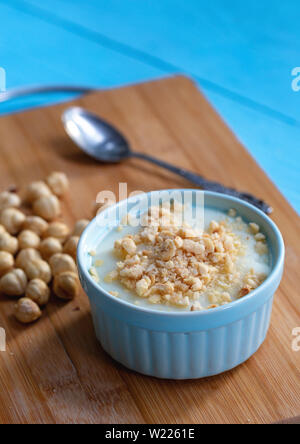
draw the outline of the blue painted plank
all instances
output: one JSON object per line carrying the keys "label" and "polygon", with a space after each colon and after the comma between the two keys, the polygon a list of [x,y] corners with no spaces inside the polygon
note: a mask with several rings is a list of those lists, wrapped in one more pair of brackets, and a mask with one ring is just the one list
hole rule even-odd
{"label": "blue painted plank", "polygon": [[215,0],[211,3],[204,0],[165,0],[154,2],[150,0],[112,0],[108,2],[103,0],[50,0],[11,0],[12,4],[26,8],[34,14],[41,14],[46,11],[45,19],[53,21],[63,19],[59,23],[89,38],[98,38],[103,44],[125,53],[126,52],[159,68],[183,71],[189,73],[198,79],[203,87],[213,89],[214,84],[237,95],[251,107],[252,101],[265,112],[276,112],[292,124],[300,123],[300,93],[296,94],[291,87],[292,78],[291,73],[292,67],[299,66],[300,40],[299,28],[300,16],[299,0],[265,0],[245,2],[238,0]]}
{"label": "blue painted plank", "polygon": [[[43,8],[49,7],[49,11],[37,10],[20,0],[10,0],[10,5],[23,8],[25,13],[0,5],[0,13],[2,20],[0,51],[1,56],[0,65],[4,64],[8,71],[8,86],[23,85],[27,83],[57,83],[61,82],[82,83],[106,87],[143,80],[178,70],[169,62],[168,45],[171,58],[176,58],[183,72],[189,72],[190,65],[185,65],[189,56],[193,62],[208,74],[214,58],[214,68],[210,73],[209,82],[199,81],[204,86],[205,93],[240,139],[248,148],[290,201],[300,212],[300,202],[298,182],[299,170],[299,128],[294,111],[285,113],[291,97],[286,100],[282,109],[286,115],[280,115],[281,110],[265,108],[270,105],[268,86],[272,87],[276,101],[283,92],[276,83],[277,79],[276,69],[269,64],[270,60],[266,59],[265,78],[259,84],[253,65],[250,71],[253,83],[246,93],[252,94],[256,82],[257,89],[254,99],[260,94],[259,102],[250,101],[238,91],[237,95],[231,94],[227,82],[219,85],[210,82],[220,79],[230,81],[239,86],[240,79],[236,82],[236,65],[222,64],[224,54],[215,48],[220,44],[220,35],[225,39],[224,45],[230,53],[230,43],[225,35],[228,30],[228,11],[219,12],[216,28],[205,6],[194,10],[194,0],[187,5],[173,1],[176,11],[171,8],[168,17],[166,6],[169,0],[149,6],[148,0],[139,5],[136,1],[122,2],[115,0],[108,2],[91,0],[87,3],[80,0],[51,1],[46,0],[41,4]],[[216,32],[216,45],[211,35],[210,47],[203,51],[203,43],[199,44],[199,56],[194,53],[195,48],[190,42],[190,29],[185,37],[186,28],[198,26],[201,20],[205,28],[194,34],[198,39],[203,38],[209,27]],[[59,95],[31,98],[0,106],[7,112],[23,107],[52,102],[68,97]],[[232,31],[231,39],[243,37],[244,50],[252,49],[251,33],[243,35],[240,29]],[[283,44],[276,43],[280,46],[273,49],[281,63]],[[249,82],[247,65],[241,67]],[[300,93],[293,93],[293,98],[300,101]],[[283,34],[288,45],[290,33]],[[262,94],[261,87],[266,87],[267,95]],[[176,28],[182,41],[177,41]],[[165,11],[163,17],[157,15],[159,5],[160,14]],[[102,60],[101,68],[94,60]],[[271,69],[276,75],[268,76]],[[179,25],[186,24],[185,29],[181,29]],[[155,56],[165,56],[165,61]],[[213,5],[220,4],[220,0],[216,0]],[[162,23],[165,27],[162,36]],[[266,106],[259,105],[263,100]],[[290,89],[290,77],[287,84]],[[65,24],[64,14],[68,19]],[[199,73],[194,78],[199,79]]]}
{"label": "blue painted plank", "polygon": [[267,116],[263,116],[255,110],[250,109],[237,103],[230,103],[229,99],[220,96],[212,92],[206,92],[207,97],[215,106],[222,117],[234,132],[236,136],[249,150],[256,160],[269,176],[295,209],[300,213],[299,172],[300,132],[300,128],[290,126],[279,120]]}
{"label": "blue painted plank", "polygon": [[[118,53],[72,33],[56,25],[46,23],[42,20],[0,3],[1,30],[0,47],[0,65],[6,69],[7,88],[29,84],[57,84],[61,83],[70,84],[87,84],[91,86],[106,87],[112,87],[162,76],[164,72],[132,58]],[[70,97],[70,95],[68,95],[42,96],[6,103],[0,103],[0,115],[16,109],[52,102]]]}

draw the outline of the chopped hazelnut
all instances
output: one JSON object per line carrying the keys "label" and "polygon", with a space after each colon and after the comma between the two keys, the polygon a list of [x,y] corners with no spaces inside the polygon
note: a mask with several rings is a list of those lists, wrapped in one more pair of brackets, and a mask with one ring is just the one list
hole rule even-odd
{"label": "chopped hazelnut", "polygon": [[153,304],[159,304],[161,301],[161,296],[157,294],[153,294],[155,295],[151,295],[148,299],[149,302]]}
{"label": "chopped hazelnut", "polygon": [[218,231],[219,231],[220,227],[219,223],[213,220],[210,222],[209,229],[210,233],[214,233]]}
{"label": "chopped hazelnut", "polygon": [[120,272],[120,276],[125,277],[136,279],[140,279],[143,274],[143,269],[141,265],[135,265],[131,267],[126,267],[121,270]]}
{"label": "chopped hazelnut", "polygon": [[104,282],[109,283],[114,282],[112,281],[118,278],[118,274],[116,270],[114,270],[112,271],[105,276],[104,281]]}
{"label": "chopped hazelnut", "polygon": [[254,237],[256,241],[264,241],[266,238],[264,234],[262,233],[257,233]]}
{"label": "chopped hazelnut", "polygon": [[95,267],[90,267],[89,272],[94,281],[98,283],[100,281],[98,273]]}
{"label": "chopped hazelnut", "polygon": [[195,278],[194,277],[192,286],[191,290],[195,292],[201,290],[203,285],[200,279],[199,278]]}
{"label": "chopped hazelnut", "polygon": [[171,239],[168,239],[163,242],[161,250],[161,258],[165,261],[171,260],[173,256],[174,256],[176,251],[176,247],[174,243]]}
{"label": "chopped hazelnut", "polygon": [[189,239],[185,239],[183,242],[183,249],[188,252],[197,255],[203,255],[205,250],[205,246],[200,243]]}
{"label": "chopped hazelnut", "polygon": [[226,255],[225,260],[224,268],[227,273],[231,273],[233,272],[234,266],[232,259],[228,256],[227,257]]}
{"label": "chopped hazelnut", "polygon": [[144,278],[137,281],[136,286],[136,290],[137,294],[141,297],[145,296],[148,290],[149,286],[149,282]]}
{"label": "chopped hazelnut", "polygon": [[202,275],[203,276],[208,274],[209,270],[209,269],[208,265],[205,264],[200,262],[200,263],[197,264],[197,267],[199,271],[200,275]]}
{"label": "chopped hazelnut", "polygon": [[183,245],[183,239],[181,237],[177,236],[176,236],[174,240],[174,242],[177,248],[181,248]]}
{"label": "chopped hazelnut", "polygon": [[191,311],[199,311],[203,310],[203,308],[199,302],[197,300],[191,307]]}
{"label": "chopped hazelnut", "polygon": [[235,209],[229,209],[228,214],[229,217],[236,217],[237,213]]}
{"label": "chopped hazelnut", "polygon": [[244,287],[240,290],[239,295],[240,297],[244,297],[246,295],[250,293],[250,288],[248,287]]}
{"label": "chopped hazelnut", "polygon": [[256,250],[258,254],[262,255],[267,253],[268,252],[268,248],[265,242],[259,241],[257,241],[255,247]]}
{"label": "chopped hazelnut", "polygon": [[122,247],[127,253],[131,255],[135,253],[136,251],[136,245],[132,238],[124,238],[121,243]]}
{"label": "chopped hazelnut", "polygon": [[98,267],[102,266],[104,262],[103,260],[99,259],[95,261],[95,266]]}
{"label": "chopped hazelnut", "polygon": [[205,249],[207,253],[213,253],[214,251],[214,246],[213,242],[210,238],[204,237],[203,241],[205,246]]}
{"label": "chopped hazelnut", "polygon": [[253,223],[249,223],[249,227],[250,229],[253,234],[257,234],[259,232],[260,228],[258,224],[251,222]]}

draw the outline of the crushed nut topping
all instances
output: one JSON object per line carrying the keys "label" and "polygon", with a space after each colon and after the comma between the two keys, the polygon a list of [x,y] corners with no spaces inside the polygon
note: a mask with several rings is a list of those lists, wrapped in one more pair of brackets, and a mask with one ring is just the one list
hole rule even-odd
{"label": "crushed nut topping", "polygon": [[250,293],[250,291],[254,290],[256,288],[265,280],[266,276],[265,274],[261,273],[259,274],[255,273],[253,269],[252,269],[245,275],[243,283],[245,283],[244,284],[240,291],[239,296],[242,297]]}
{"label": "crushed nut topping", "polygon": [[99,280],[99,276],[96,269],[94,268],[96,267],[91,267],[89,270],[90,275],[91,275],[94,280],[94,281],[98,283],[100,279]]}
{"label": "crushed nut topping", "polygon": [[103,260],[100,259],[95,261],[95,266],[98,267],[102,266],[103,264]]}
{"label": "crushed nut topping", "polygon": [[[107,283],[111,283],[116,280],[138,297],[145,299],[148,303],[187,308],[193,311],[205,309],[199,300],[202,294],[207,294],[207,308],[214,308],[231,302],[230,288],[233,284],[238,285],[237,297],[242,297],[261,284],[265,276],[255,274],[252,269],[243,279],[237,264],[237,258],[245,254],[245,247],[237,234],[233,232],[232,225],[226,220],[217,222],[212,220],[207,231],[201,231],[192,228],[185,223],[179,227],[172,211],[161,207],[151,207],[144,217],[144,221],[137,234],[129,235],[117,240],[114,245],[114,254],[119,260],[116,265],[116,269],[110,272],[103,280]],[[235,225],[243,227],[248,237],[252,235],[256,243],[255,248],[259,254],[267,253],[268,249],[263,233],[259,233],[260,227],[255,223],[249,223],[250,235],[247,230],[247,226],[240,217],[236,217],[236,210],[229,210],[229,216],[234,217]]]}

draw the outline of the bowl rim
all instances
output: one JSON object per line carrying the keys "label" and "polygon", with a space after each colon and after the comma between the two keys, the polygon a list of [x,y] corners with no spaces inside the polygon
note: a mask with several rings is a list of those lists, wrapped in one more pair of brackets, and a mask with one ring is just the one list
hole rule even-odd
{"label": "bowl rim", "polygon": [[[266,223],[273,231],[278,243],[278,253],[275,259],[272,271],[261,285],[247,295],[239,299],[233,301],[225,305],[210,309],[206,309],[199,311],[168,311],[158,310],[146,307],[135,305],[121,298],[117,298],[113,296],[97,283],[91,276],[86,266],[84,257],[85,253],[85,243],[89,233],[97,223],[97,217],[94,218],[85,229],[80,238],[77,251],[77,263],[81,273],[84,277],[95,290],[119,305],[131,310],[152,315],[156,315],[162,317],[210,317],[220,313],[224,313],[230,311],[235,307],[241,307],[251,299],[258,298],[261,293],[271,284],[273,280],[278,274],[283,266],[284,261],[285,249],[284,242],[280,231],[274,222],[264,213],[256,207],[241,199],[226,194],[190,188],[183,189],[167,189],[151,191],[144,194],[147,196],[151,193],[182,191],[202,192],[206,195],[219,199],[223,199],[244,206],[257,215],[263,218]],[[107,211],[114,207],[116,208],[122,205],[126,202],[136,199],[136,195],[132,197],[122,200],[104,210],[100,215],[105,215]]]}

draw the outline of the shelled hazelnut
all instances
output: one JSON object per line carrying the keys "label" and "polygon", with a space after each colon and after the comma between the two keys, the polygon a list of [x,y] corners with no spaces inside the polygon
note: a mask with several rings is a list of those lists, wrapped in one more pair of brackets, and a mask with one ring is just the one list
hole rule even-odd
{"label": "shelled hazelnut", "polygon": [[14,235],[18,233],[19,233],[26,218],[24,214],[18,209],[14,208],[7,208],[2,211],[2,212],[0,216],[0,222],[9,233]]}
{"label": "shelled hazelnut", "polygon": [[21,205],[21,200],[19,196],[15,193],[9,192],[10,191],[5,191],[0,193],[0,212],[7,208],[18,207]]}
{"label": "shelled hazelnut", "polygon": [[80,238],[77,236],[71,236],[66,242],[64,245],[63,249],[63,253],[70,255],[76,262],[77,249],[78,243]]}
{"label": "shelled hazelnut", "polygon": [[[56,295],[63,300],[73,299],[78,293],[80,287],[76,264],[76,255],[79,238],[90,221],[83,219],[76,223],[72,235],[68,226],[62,221],[56,220],[61,211],[59,198],[69,190],[69,182],[67,176],[60,172],[53,172],[46,179],[30,183],[26,190],[24,205],[24,214],[21,210],[23,203],[18,195],[11,190],[0,193],[0,292],[12,297],[20,298],[14,309],[15,318],[24,323],[29,323],[41,318],[41,308],[49,302],[51,291],[50,282]],[[27,215],[31,209],[31,214]]]}
{"label": "shelled hazelnut", "polygon": [[61,254],[59,253],[52,256],[49,261],[53,276],[55,276],[61,273],[68,271],[73,272],[75,273],[77,270],[76,265],[74,259],[70,256],[66,254]]}
{"label": "shelled hazelnut", "polygon": [[57,239],[52,237],[48,237],[41,242],[40,247],[40,251],[43,258],[43,259],[48,261],[51,257],[52,256],[58,253],[61,253],[63,249],[61,242]]}
{"label": "shelled hazelnut", "polygon": [[45,220],[38,216],[27,216],[25,221],[23,225],[23,229],[32,231],[36,233],[39,237],[42,237],[45,232],[46,232],[48,228],[48,224]]}
{"label": "shelled hazelnut", "polygon": [[90,222],[90,221],[86,219],[82,219],[82,220],[77,221],[74,228],[73,235],[73,236],[77,236],[80,237],[83,232]]}
{"label": "shelled hazelnut", "polygon": [[41,197],[35,201],[34,200],[33,207],[33,212],[38,216],[46,220],[47,221],[51,221],[58,217],[60,213],[60,203],[58,199],[55,195],[51,195],[49,196],[45,196]]}
{"label": "shelled hazelnut", "polygon": [[0,251],[0,276],[2,276],[4,275],[12,269],[14,265],[14,258],[12,254],[8,252],[4,251]]}
{"label": "shelled hazelnut", "polygon": [[15,306],[14,314],[17,320],[22,323],[26,324],[31,323],[35,321],[40,318],[42,314],[40,309],[38,305],[32,300],[28,298],[22,298],[21,297]]}
{"label": "shelled hazelnut", "polygon": [[41,259],[41,255],[38,250],[31,248],[27,248],[22,250],[18,253],[18,254],[16,258],[16,266],[24,270],[27,263],[31,262],[32,261]]}
{"label": "shelled hazelnut", "polygon": [[39,247],[40,243],[40,237],[34,232],[30,230],[24,230],[18,235],[19,247],[20,249],[33,248],[37,249]]}
{"label": "shelled hazelnut", "polygon": [[67,177],[64,173],[60,172],[53,172],[47,177],[46,181],[51,190],[55,195],[60,196],[64,195],[68,190],[69,188],[69,181]]}
{"label": "shelled hazelnut", "polygon": [[51,223],[50,223],[47,230],[44,235],[45,238],[49,237],[56,238],[63,243],[66,240],[70,233],[70,229],[69,228],[66,224],[61,222],[56,221]]}
{"label": "shelled hazelnut", "polygon": [[29,262],[25,264],[24,270],[29,280],[32,280],[37,278],[42,280],[47,284],[51,281],[52,275],[51,270],[49,264],[45,261],[41,259],[37,259]]}
{"label": "shelled hazelnut", "polygon": [[14,255],[17,252],[18,248],[18,239],[10,235],[8,232],[4,231],[5,232],[0,233],[0,251],[6,251]]}
{"label": "shelled hazelnut", "polygon": [[22,269],[14,269],[3,276],[0,280],[0,291],[5,294],[9,296],[22,296],[25,292],[27,283],[27,279],[26,275]]}
{"label": "shelled hazelnut", "polygon": [[61,299],[68,300],[74,299],[77,295],[79,291],[79,282],[78,275],[75,273],[70,271],[66,271],[55,276],[53,286],[53,290],[56,296]]}
{"label": "shelled hazelnut", "polygon": [[43,197],[51,196],[52,193],[50,189],[46,183],[42,181],[35,181],[37,182],[32,182],[27,188],[25,198],[28,203],[33,203],[37,200]]}
{"label": "shelled hazelnut", "polygon": [[48,286],[43,280],[37,278],[30,281],[27,286],[25,296],[28,298],[32,300],[40,306],[43,306],[47,304],[49,300],[50,296],[50,290]]}

